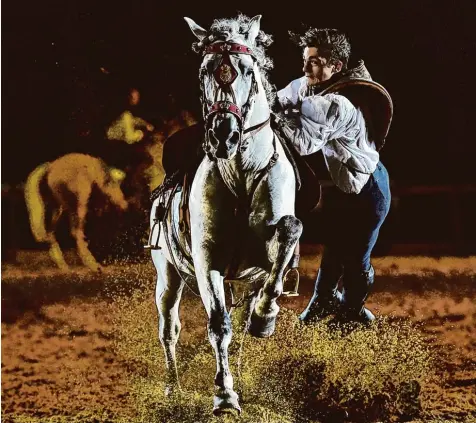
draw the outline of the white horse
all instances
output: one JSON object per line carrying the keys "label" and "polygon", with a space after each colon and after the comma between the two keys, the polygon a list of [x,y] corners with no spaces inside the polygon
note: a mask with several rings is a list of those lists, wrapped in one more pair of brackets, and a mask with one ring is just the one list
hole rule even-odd
{"label": "white horse", "polygon": [[[295,202],[296,180],[293,168],[269,124],[270,114],[268,96],[271,92],[264,72],[271,62],[265,55],[264,48],[271,43],[270,37],[260,31],[260,15],[251,19],[240,14],[237,19],[215,20],[208,32],[189,18],[184,18],[199,41],[194,44],[195,50],[201,52],[203,57],[200,73],[207,153],[200,165],[193,180],[190,192],[190,234],[191,244],[186,242],[187,236],[179,230],[179,212],[181,192],[170,190],[154,201],[151,216],[151,239],[158,237],[158,249],[152,250],[152,258],[157,271],[156,303],[159,315],[159,337],[164,349],[168,374],[166,393],[179,389],[175,350],[181,327],[178,310],[184,284],[196,284],[207,313],[209,339],[216,353],[217,369],[215,380],[214,413],[241,411],[228,361],[228,349],[232,335],[231,319],[225,303],[224,278],[261,283],[248,324],[248,331],[254,336],[267,337],[273,334],[278,310],[277,299],[283,292],[283,274],[302,232],[302,224],[295,216]],[[243,248],[238,256],[235,247],[237,238],[242,239]],[[154,220],[165,209],[165,215]],[[234,271],[229,277],[231,267]]]}

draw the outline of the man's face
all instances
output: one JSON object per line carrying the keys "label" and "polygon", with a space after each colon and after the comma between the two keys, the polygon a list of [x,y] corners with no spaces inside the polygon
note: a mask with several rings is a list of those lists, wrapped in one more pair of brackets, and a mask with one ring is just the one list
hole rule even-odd
{"label": "man's face", "polygon": [[342,68],[342,64],[340,61],[335,65],[330,65],[327,60],[319,55],[318,47],[305,47],[303,54],[303,60],[304,62],[303,71],[307,79],[307,85],[315,85],[330,79],[334,73],[339,72]]}
{"label": "man's face", "polygon": [[134,105],[138,105],[140,101],[140,94],[138,90],[136,89],[132,89],[130,92],[130,104],[136,106]]}

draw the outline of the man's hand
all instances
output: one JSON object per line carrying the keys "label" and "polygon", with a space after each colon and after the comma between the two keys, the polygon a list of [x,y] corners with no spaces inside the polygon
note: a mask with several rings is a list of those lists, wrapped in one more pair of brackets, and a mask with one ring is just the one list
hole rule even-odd
{"label": "man's hand", "polygon": [[286,121],[278,116],[277,114],[273,113],[271,113],[271,120],[272,126],[276,127],[280,130],[281,134],[286,136],[290,141],[291,139],[292,141],[294,132],[293,131],[288,125]]}
{"label": "man's hand", "polygon": [[293,105],[292,100],[287,97],[279,97],[279,95],[278,94],[279,99],[279,103],[281,107],[282,110],[285,110],[291,108]]}
{"label": "man's hand", "polygon": [[281,128],[284,126],[285,122],[275,113],[271,113],[271,120],[272,126],[278,126],[276,127]]}

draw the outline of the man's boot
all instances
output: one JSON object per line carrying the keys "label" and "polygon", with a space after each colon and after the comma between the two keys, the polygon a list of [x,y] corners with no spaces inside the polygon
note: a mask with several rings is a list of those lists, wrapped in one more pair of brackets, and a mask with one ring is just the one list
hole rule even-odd
{"label": "man's boot", "polygon": [[316,322],[336,313],[337,313],[342,301],[342,294],[336,289],[334,294],[329,297],[318,297],[315,292],[314,294],[305,310],[301,314],[299,317],[299,320],[305,323]]}
{"label": "man's boot", "polygon": [[371,265],[369,270],[362,272],[357,276],[344,274],[344,288],[342,296],[342,304],[339,311],[338,320],[344,323],[349,322],[353,322],[365,324],[369,324],[375,320],[375,317],[371,311],[364,307],[365,300],[367,299],[370,289],[374,281],[374,270]]}
{"label": "man's boot", "polygon": [[306,308],[299,317],[300,320],[305,323],[316,322],[325,318],[337,312],[342,302],[342,294],[337,289],[337,283],[340,277],[333,275],[333,278],[323,277],[322,269],[320,269],[317,277],[313,295]]}

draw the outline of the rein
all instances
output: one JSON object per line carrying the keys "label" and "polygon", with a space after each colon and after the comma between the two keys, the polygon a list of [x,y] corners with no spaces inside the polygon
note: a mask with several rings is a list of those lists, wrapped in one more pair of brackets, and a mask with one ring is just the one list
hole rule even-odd
{"label": "rein", "polygon": [[255,135],[262,129],[267,125],[270,123],[270,115],[265,121],[252,127],[247,128],[244,132],[245,137],[244,135],[243,141]]}

